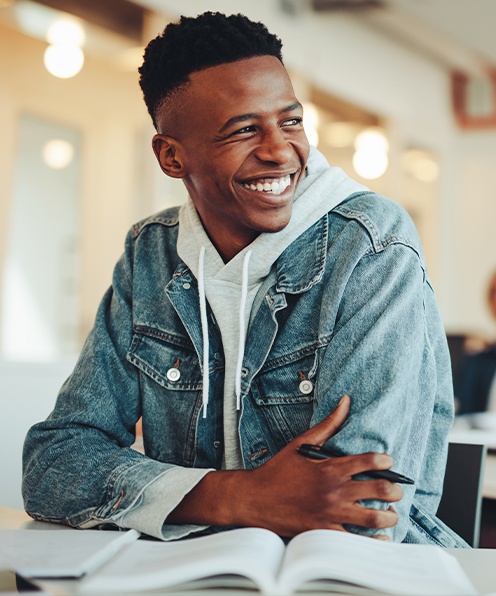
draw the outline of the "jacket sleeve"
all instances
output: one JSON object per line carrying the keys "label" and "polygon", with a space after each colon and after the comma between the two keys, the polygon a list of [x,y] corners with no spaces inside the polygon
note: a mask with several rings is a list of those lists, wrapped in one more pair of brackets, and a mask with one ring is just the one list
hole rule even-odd
{"label": "jacket sleeve", "polygon": [[112,286],[105,295],[98,310],[94,326],[86,341],[75,369],[60,391],[54,410],[46,420],[33,426],[26,437],[23,456],[23,494],[26,510],[35,519],[85,528],[108,524],[136,529],[161,538],[176,538],[200,527],[161,526],[165,517],[209,470],[186,469],[153,460],[133,449],[135,426],[141,414],[138,376],[135,368],[125,359],[132,335],[132,277],[133,237],[129,234],[124,255],[115,267]]}
{"label": "jacket sleeve", "polygon": [[[341,296],[332,339],[324,355],[319,374],[315,422],[328,413],[343,394],[348,393],[351,398],[351,412],[343,427],[328,443],[345,455],[373,451],[389,453],[394,459],[393,469],[415,480],[415,486],[403,485],[404,497],[393,506],[399,513],[399,523],[388,532],[395,542],[403,541],[409,529],[409,517],[412,503],[434,516],[436,512],[442,490],[447,449],[447,436],[453,420],[453,396],[451,370],[446,338],[431,286],[428,281],[419,253],[405,243],[392,241],[379,250],[370,250],[353,265]],[[375,502],[376,507],[385,507],[384,503]],[[364,534],[364,528],[354,528]]]}

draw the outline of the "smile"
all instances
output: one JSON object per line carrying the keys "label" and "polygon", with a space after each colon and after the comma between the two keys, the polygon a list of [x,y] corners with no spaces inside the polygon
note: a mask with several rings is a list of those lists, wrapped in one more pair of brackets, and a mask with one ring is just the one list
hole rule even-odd
{"label": "smile", "polygon": [[291,184],[291,175],[287,175],[280,178],[266,178],[243,183],[241,184],[244,188],[256,191],[274,194],[278,195],[283,193]]}

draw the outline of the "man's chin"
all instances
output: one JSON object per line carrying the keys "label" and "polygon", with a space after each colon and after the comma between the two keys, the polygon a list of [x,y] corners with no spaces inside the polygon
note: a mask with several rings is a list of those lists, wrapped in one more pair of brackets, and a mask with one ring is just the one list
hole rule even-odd
{"label": "man's chin", "polygon": [[290,221],[290,216],[281,221],[273,222],[269,224],[268,222],[261,226],[257,228],[260,233],[276,233],[281,231],[286,228]]}

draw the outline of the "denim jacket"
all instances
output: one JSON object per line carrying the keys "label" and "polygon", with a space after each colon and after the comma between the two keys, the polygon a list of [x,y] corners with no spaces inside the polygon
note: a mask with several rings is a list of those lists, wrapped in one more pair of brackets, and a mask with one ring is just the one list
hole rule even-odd
{"label": "denim jacket", "polygon": [[[403,499],[395,505],[400,522],[388,532],[395,541],[467,546],[461,539],[435,517],[443,483],[448,433],[454,416],[451,371],[446,339],[414,225],[400,206],[371,192],[358,192],[348,198],[304,232],[278,258],[255,298],[250,319],[243,364],[239,437],[245,469],[259,467],[294,438],[334,410],[344,392],[351,396],[351,412],[343,426],[328,444],[344,454],[377,451],[391,453],[395,470],[415,479],[415,486],[405,486]],[[126,239],[125,252],[114,270],[113,283],[103,299],[75,370],[63,386],[51,417],[30,429],[25,443],[23,492],[27,510],[33,517],[83,527],[89,523],[112,524],[138,504],[147,486],[173,466],[221,469],[223,448],[223,379],[224,357],[221,337],[209,308],[210,391],[208,417],[202,418],[202,342],[196,278],[177,255],[178,209],[173,207],[134,226]],[[145,456],[133,449],[135,423],[142,416]],[[311,380],[312,392],[300,390],[301,379]],[[363,527],[350,530],[366,533]]]}

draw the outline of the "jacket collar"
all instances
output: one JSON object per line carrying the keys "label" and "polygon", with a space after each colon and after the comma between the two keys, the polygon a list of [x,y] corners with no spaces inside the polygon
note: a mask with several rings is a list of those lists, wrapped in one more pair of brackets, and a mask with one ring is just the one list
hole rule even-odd
{"label": "jacket collar", "polygon": [[[276,283],[276,291],[297,294],[307,291],[321,279],[326,266],[328,233],[329,231],[328,216],[325,215],[295,240],[281,255],[275,263]],[[188,267],[184,262],[180,262],[174,274],[174,278],[180,278],[190,271]]]}
{"label": "jacket collar", "polygon": [[301,293],[306,291],[321,280],[326,264],[328,234],[329,230],[328,217],[326,214],[300,236],[284,251],[276,262],[277,283],[276,290],[280,292],[295,293]]}

